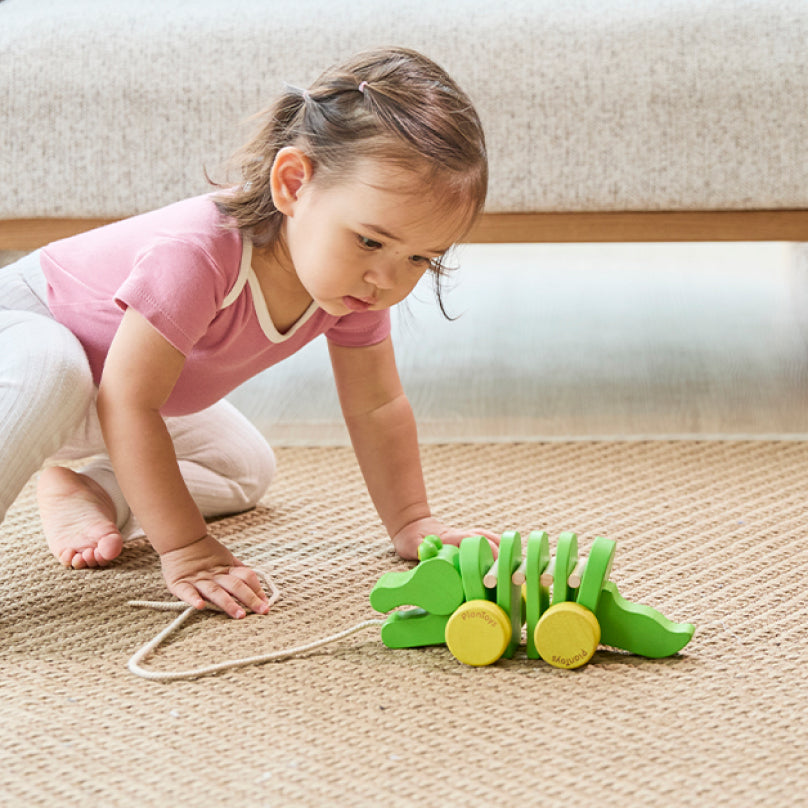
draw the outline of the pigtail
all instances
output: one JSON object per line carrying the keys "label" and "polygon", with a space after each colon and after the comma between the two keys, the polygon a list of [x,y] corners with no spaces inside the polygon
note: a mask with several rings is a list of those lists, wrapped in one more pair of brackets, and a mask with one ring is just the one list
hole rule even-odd
{"label": "pigtail", "polygon": [[220,184],[212,183],[223,190],[214,196],[214,202],[223,215],[235,220],[236,226],[250,236],[256,244],[272,243],[279,235],[282,217],[272,201],[271,184],[271,167],[280,149],[296,140],[301,132],[305,109],[305,99],[300,89],[286,85],[284,91],[270,107],[254,116],[252,120],[259,122],[259,127],[251,139],[232,156],[231,162],[240,175],[234,183]]}

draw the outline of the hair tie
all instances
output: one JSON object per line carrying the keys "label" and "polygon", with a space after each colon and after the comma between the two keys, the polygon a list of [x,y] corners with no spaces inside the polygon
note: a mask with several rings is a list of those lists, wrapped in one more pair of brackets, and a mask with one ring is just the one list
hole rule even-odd
{"label": "hair tie", "polygon": [[365,89],[368,85],[367,81],[362,80],[358,86],[358,91],[364,95],[365,93]]}
{"label": "hair tie", "polygon": [[298,95],[303,98],[304,103],[312,100],[311,96],[308,89],[298,87],[289,83],[285,82],[284,85],[284,91],[293,94]]}

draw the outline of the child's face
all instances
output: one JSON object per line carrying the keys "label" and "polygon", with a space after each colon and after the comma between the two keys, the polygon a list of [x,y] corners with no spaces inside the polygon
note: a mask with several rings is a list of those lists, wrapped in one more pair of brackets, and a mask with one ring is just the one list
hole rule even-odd
{"label": "child's face", "polygon": [[319,306],[329,313],[340,316],[352,311],[388,308],[403,300],[412,290],[434,259],[438,258],[462,236],[468,223],[468,209],[445,210],[446,204],[439,204],[437,195],[422,183],[415,192],[410,174],[369,159],[361,163],[349,179],[330,186],[322,186],[312,179],[300,186],[285,223],[286,245],[299,281]]}

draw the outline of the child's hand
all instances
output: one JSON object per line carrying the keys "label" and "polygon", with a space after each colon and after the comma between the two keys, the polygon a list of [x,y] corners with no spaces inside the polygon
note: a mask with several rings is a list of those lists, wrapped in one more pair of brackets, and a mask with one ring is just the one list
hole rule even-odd
{"label": "child's hand", "polygon": [[480,535],[485,537],[491,545],[495,559],[497,555],[500,538],[497,534],[484,530],[461,530],[448,527],[437,519],[431,517],[413,521],[400,530],[392,539],[394,547],[399,556],[408,560],[416,560],[418,548],[422,540],[428,535],[437,535],[444,544],[457,545],[466,537]]}
{"label": "child's hand", "polygon": [[197,609],[204,609],[206,601],[216,605],[232,618],[243,618],[246,614],[245,609],[264,615],[269,609],[268,599],[262,588],[256,573],[236,559],[227,548],[209,534],[184,547],[169,551],[161,555],[162,572],[169,589],[174,595]]}

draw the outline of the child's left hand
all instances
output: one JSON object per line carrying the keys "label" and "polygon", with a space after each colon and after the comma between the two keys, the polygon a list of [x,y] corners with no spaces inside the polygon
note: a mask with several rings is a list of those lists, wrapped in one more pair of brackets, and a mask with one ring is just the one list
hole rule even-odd
{"label": "child's left hand", "polygon": [[433,517],[416,520],[403,527],[392,539],[395,550],[400,557],[407,560],[417,560],[418,547],[424,538],[429,535],[436,535],[444,544],[457,545],[466,537],[480,535],[485,537],[491,545],[495,558],[497,555],[500,539],[499,535],[485,530],[461,530],[449,527]]}

